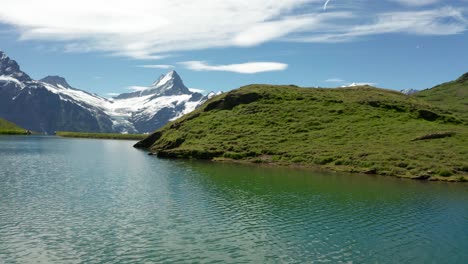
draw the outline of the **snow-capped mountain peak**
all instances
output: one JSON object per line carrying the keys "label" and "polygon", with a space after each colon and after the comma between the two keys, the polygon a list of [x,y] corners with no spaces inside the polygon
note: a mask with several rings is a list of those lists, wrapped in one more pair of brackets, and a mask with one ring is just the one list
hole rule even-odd
{"label": "snow-capped mountain peak", "polygon": [[182,80],[176,71],[173,70],[162,76],[156,81],[147,89],[141,91],[140,96],[143,96],[151,94],[160,95],[160,96],[164,95],[169,96],[167,95],[172,95],[193,94],[189,90],[184,84]]}
{"label": "snow-capped mountain peak", "polygon": [[176,71],[172,70],[166,74],[159,77],[152,85],[141,91],[126,93],[120,95],[114,98],[118,100],[121,99],[125,99],[137,97],[142,97],[150,95],[159,96],[167,96],[186,95],[190,95],[195,94],[189,90],[185,85],[180,77]]}
{"label": "snow-capped mountain peak", "polygon": [[21,82],[22,81],[31,81],[31,78],[25,73],[21,71],[20,67],[17,63],[17,62],[9,58],[4,52],[0,51],[0,76],[8,77],[13,78]]}

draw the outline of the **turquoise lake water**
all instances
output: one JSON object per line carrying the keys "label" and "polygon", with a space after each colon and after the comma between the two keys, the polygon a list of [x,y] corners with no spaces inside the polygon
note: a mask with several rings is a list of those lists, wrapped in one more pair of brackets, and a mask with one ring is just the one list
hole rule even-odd
{"label": "turquoise lake water", "polygon": [[0,263],[262,263],[468,263],[468,184],[422,182],[374,176],[339,174],[289,169],[189,161],[160,160],[132,147],[135,141],[100,140],[47,137],[0,136]]}

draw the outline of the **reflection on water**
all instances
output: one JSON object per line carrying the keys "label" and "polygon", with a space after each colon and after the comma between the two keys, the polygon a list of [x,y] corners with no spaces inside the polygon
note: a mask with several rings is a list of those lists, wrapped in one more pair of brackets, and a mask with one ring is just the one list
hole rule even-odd
{"label": "reflection on water", "polygon": [[319,173],[311,171],[186,161],[159,160],[131,147],[134,142],[128,141],[69,139],[50,137],[0,137],[0,262],[89,263],[117,262],[122,263],[161,262],[274,262],[289,263],[320,262],[423,263],[466,263],[468,242],[468,184],[427,183],[371,176]]}

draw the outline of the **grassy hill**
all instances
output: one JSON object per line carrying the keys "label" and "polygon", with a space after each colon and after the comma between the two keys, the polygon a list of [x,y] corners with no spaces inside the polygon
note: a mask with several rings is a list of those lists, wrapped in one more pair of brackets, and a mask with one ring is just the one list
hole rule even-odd
{"label": "grassy hill", "polygon": [[468,121],[468,73],[466,73],[456,80],[438,85],[430,89],[424,90],[413,95],[414,96],[421,99],[426,101],[440,108],[457,114],[461,117],[466,121]]}
{"label": "grassy hill", "polygon": [[[457,109],[465,104],[459,97],[449,99],[457,102],[455,106],[448,107],[440,100],[434,103],[432,99],[437,97],[444,98],[444,88],[423,92],[416,96],[409,96],[393,91],[366,86],[334,89],[300,88],[293,86],[250,85],[212,98],[197,110],[167,125],[134,146],[142,148],[148,148],[160,157],[208,159],[298,166],[315,167],[337,171],[353,172],[436,180],[468,180],[468,126],[462,110]],[[466,91],[466,84],[454,84],[461,89]]]}
{"label": "grassy hill", "polygon": [[2,118],[0,118],[0,134],[14,135],[21,134],[25,134],[25,132],[26,130],[18,126],[17,125]]}

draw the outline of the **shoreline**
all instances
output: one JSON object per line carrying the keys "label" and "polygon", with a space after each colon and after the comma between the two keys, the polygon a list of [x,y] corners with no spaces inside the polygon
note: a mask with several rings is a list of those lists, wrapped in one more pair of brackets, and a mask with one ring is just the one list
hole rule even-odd
{"label": "shoreline", "polygon": [[[206,159],[178,157],[162,157],[157,155],[159,154],[152,152],[148,152],[148,155],[156,156],[158,159],[181,160],[188,160],[203,161],[217,163],[238,164],[242,165],[255,166],[274,168],[280,168],[303,169],[317,172],[340,173],[344,173],[356,175],[362,175],[384,177],[389,177],[408,180],[414,180],[422,182],[440,182],[463,183],[468,183],[468,176],[464,176],[454,175],[446,177],[435,175],[406,176],[398,175],[380,174],[376,172],[368,170],[359,170],[359,168],[347,166],[349,167],[326,166],[307,164],[303,164],[284,162],[276,162],[269,160],[264,160],[259,162],[259,159],[234,159],[222,157],[217,157],[210,159]],[[147,151],[149,149],[143,149]]]}
{"label": "shoreline", "polygon": [[95,133],[79,132],[57,131],[55,135],[59,137],[74,138],[81,138],[100,139],[104,139],[125,140],[141,140],[148,136],[149,135],[141,134],[128,134],[106,133]]}

